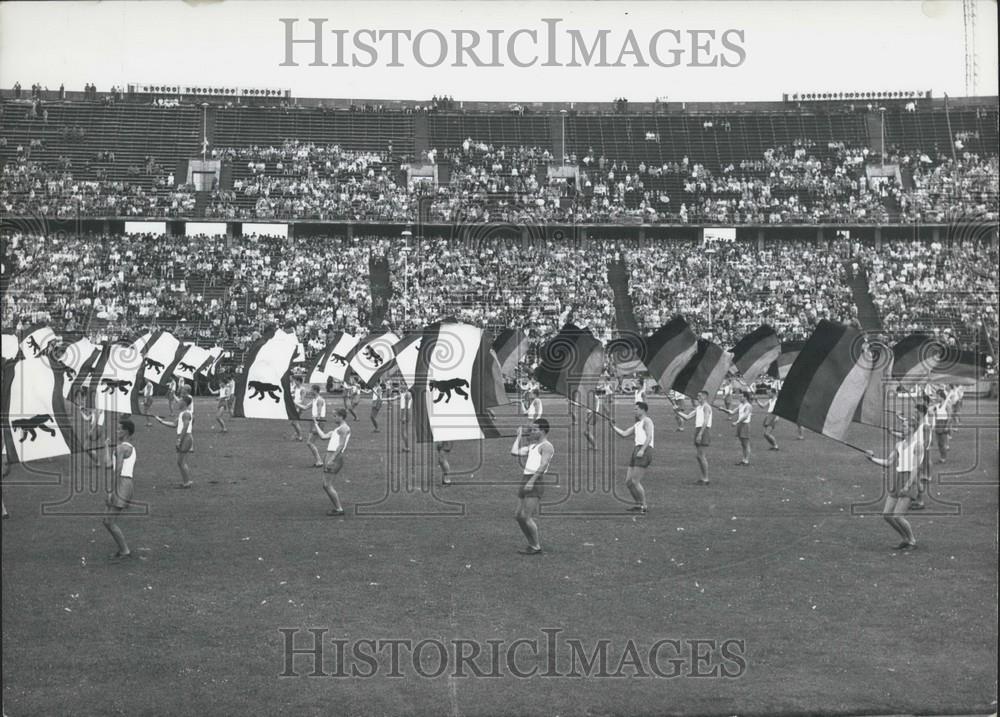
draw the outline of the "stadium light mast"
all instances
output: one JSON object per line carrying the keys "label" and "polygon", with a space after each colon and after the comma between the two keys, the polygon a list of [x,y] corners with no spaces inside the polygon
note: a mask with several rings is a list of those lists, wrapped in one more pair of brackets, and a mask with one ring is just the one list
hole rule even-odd
{"label": "stadium light mast", "polygon": [[207,149],[208,144],[207,137],[207,109],[209,105],[207,102],[203,102],[201,106],[203,110],[203,130],[202,153],[203,162],[206,161]]}
{"label": "stadium light mast", "polygon": [[562,156],[560,164],[565,164],[567,155],[566,146],[565,122],[567,114],[567,109],[560,109],[561,121],[561,148]]}
{"label": "stadium light mast", "polygon": [[708,295],[707,299],[708,319],[709,326],[711,327],[713,322],[712,309],[713,280],[712,269],[712,261],[713,257],[716,253],[716,249],[710,245],[703,251],[708,258]]}
{"label": "stadium light mast", "polygon": [[404,309],[404,324],[408,326],[409,291],[408,290],[408,256],[411,249],[409,245],[409,241],[412,237],[412,233],[408,228],[402,232],[401,236],[406,243],[400,248],[400,252],[403,256],[404,266],[404,276],[403,274],[404,286],[403,295],[405,299],[403,303]]}

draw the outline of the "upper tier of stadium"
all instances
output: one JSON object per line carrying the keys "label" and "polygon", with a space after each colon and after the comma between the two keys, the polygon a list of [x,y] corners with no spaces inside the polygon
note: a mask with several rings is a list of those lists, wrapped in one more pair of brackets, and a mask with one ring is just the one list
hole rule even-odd
{"label": "upper tier of stadium", "polygon": [[998,215],[998,97],[943,99],[879,97],[812,102],[519,105],[479,103],[204,97],[181,95],[77,93],[4,90],[0,104],[0,211],[15,216],[199,219],[373,223],[536,222],[594,225],[835,225],[940,224],[971,220],[995,221]]}

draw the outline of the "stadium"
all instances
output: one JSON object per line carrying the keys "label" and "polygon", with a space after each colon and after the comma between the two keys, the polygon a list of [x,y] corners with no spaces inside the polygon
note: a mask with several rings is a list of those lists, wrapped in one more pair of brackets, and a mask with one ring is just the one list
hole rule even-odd
{"label": "stadium", "polygon": [[[918,86],[772,92],[752,100],[551,100],[473,99],[327,96],[249,80],[249,70],[157,82],[7,82],[0,91],[0,225],[2,229],[3,703],[6,715],[535,714],[817,715],[996,714],[1000,100],[979,92],[967,58],[964,97]],[[711,46],[738,65],[755,52],[752,33],[726,29]],[[283,64],[305,70],[314,48],[298,35]],[[508,33],[492,62],[523,66]],[[684,62],[697,64],[699,30],[683,31]],[[961,4],[968,43],[979,2]],[[363,29],[351,36],[353,64],[365,49]],[[581,28],[560,51],[584,46]],[[612,58],[630,45],[612,35]],[[323,65],[341,51],[328,40]]]}

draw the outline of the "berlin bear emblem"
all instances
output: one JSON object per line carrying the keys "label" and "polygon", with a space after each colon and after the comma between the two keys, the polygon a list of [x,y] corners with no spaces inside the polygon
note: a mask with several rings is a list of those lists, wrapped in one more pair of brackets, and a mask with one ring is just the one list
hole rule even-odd
{"label": "berlin bear emblem", "polygon": [[55,437],[57,432],[47,425],[52,419],[51,415],[46,414],[37,415],[29,419],[22,419],[10,421],[12,429],[21,431],[21,436],[18,443],[23,443],[30,436],[31,441],[35,441],[37,437],[36,430],[41,430]]}
{"label": "berlin bear emblem", "polygon": [[75,379],[77,372],[71,367],[64,365],[62,370],[65,375],[69,381],[73,381]]}
{"label": "berlin bear emblem", "polygon": [[102,393],[107,394],[113,394],[116,389],[121,391],[124,394],[128,394],[133,381],[125,380],[102,379],[101,383],[103,384]]}
{"label": "berlin bear emblem", "polygon": [[347,363],[346,357],[340,355],[335,353],[331,354],[331,360],[341,365],[345,366],[349,365]]}
{"label": "berlin bear emblem", "polygon": [[444,398],[446,403],[449,403],[453,391],[468,401],[469,395],[462,388],[471,386],[468,381],[464,379],[450,379],[441,381],[429,380],[429,388],[438,392],[438,396],[433,403],[438,403]]}
{"label": "berlin bear emblem", "polygon": [[369,345],[364,348],[363,355],[373,363],[375,367],[380,366],[385,360]]}
{"label": "berlin bear emblem", "polygon": [[257,381],[248,381],[248,387],[250,390],[249,399],[256,398],[260,401],[264,400],[266,394],[276,402],[281,402],[278,393],[282,388],[278,385]]}
{"label": "berlin bear emblem", "polygon": [[177,368],[182,371],[188,371],[192,373],[192,374],[196,371],[196,367],[190,364],[183,362],[178,362]]}
{"label": "berlin bear emblem", "polygon": [[43,349],[37,342],[33,336],[29,336],[27,340],[27,344],[32,350],[36,358],[42,354]]}
{"label": "berlin bear emblem", "polygon": [[150,358],[144,358],[144,363],[145,367],[153,369],[159,373],[163,372],[165,368],[164,364],[160,362]]}

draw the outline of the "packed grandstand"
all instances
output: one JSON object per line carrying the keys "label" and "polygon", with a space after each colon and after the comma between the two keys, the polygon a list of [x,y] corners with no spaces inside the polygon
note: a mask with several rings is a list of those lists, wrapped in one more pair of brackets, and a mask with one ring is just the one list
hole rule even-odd
{"label": "packed grandstand", "polygon": [[[187,339],[219,340],[238,355],[270,324],[295,319],[307,346],[319,351],[331,330],[362,330],[384,324],[407,331],[449,314],[494,329],[518,325],[537,343],[571,317],[606,341],[622,330],[651,331],[679,312],[700,332],[727,346],[765,322],[787,340],[804,339],[823,317],[898,336],[925,329],[951,343],[993,354],[997,339],[998,112],[996,98],[719,105],[516,108],[455,103],[392,107],[323,102],[264,104],[169,102],[149,95],[5,91],[0,109],[0,209],[4,217],[4,325],[19,328],[47,320],[66,336],[125,337],[156,323]],[[705,252],[704,227],[730,227],[732,235]],[[273,222],[283,228],[277,238],[242,231],[248,223]],[[125,221],[164,220],[163,230],[129,234]],[[218,235],[190,234],[189,222],[218,222]]]}

